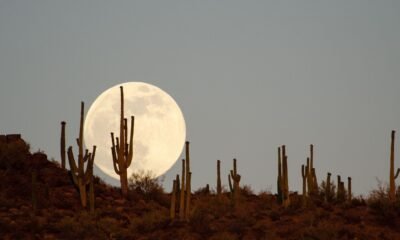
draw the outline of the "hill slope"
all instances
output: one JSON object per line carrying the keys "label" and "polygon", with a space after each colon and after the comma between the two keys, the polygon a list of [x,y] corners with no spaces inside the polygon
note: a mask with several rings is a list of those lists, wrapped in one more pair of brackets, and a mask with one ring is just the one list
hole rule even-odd
{"label": "hill slope", "polygon": [[[243,188],[240,202],[234,207],[231,203],[228,192],[219,198],[203,189],[193,193],[191,217],[189,222],[173,221],[169,220],[170,194],[165,193],[158,187],[144,193],[141,189],[131,189],[128,201],[122,199],[118,188],[111,187],[95,177],[96,211],[92,215],[80,206],[78,191],[73,185],[68,171],[63,169],[55,162],[49,161],[44,153],[30,153],[28,145],[22,140],[7,141],[0,139],[0,230],[2,239],[228,239],[378,239],[400,239],[400,200],[392,204],[378,190],[367,203],[362,199],[356,199],[349,203],[336,204],[332,203],[328,204],[317,198],[305,208],[301,201],[301,196],[293,196],[291,207],[284,209],[276,203],[275,196],[267,193],[255,195],[247,188]],[[32,172],[37,172],[36,185],[32,181]]]}

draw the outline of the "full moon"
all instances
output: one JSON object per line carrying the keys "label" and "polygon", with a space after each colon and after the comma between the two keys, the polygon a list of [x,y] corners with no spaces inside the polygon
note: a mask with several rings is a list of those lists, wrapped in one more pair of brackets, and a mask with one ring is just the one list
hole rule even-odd
{"label": "full moon", "polygon": [[108,89],[98,96],[89,109],[84,124],[84,138],[85,144],[89,150],[93,145],[97,146],[96,154],[94,162],[100,169],[108,175],[119,180],[119,176],[114,172],[111,148],[112,145],[110,133],[114,132],[115,136],[119,136],[120,116],[120,90],[119,86],[123,86],[124,94],[125,116],[128,120],[128,131],[130,131],[130,118],[133,114],[135,118],[133,142],[133,159],[128,171],[128,178],[132,173],[141,171],[150,172],[156,177],[165,173],[176,162],[180,155],[184,145],[186,134],[186,128],[183,115],[179,107],[172,97],[158,87],[142,82],[126,82],[128,83],[119,84]]}

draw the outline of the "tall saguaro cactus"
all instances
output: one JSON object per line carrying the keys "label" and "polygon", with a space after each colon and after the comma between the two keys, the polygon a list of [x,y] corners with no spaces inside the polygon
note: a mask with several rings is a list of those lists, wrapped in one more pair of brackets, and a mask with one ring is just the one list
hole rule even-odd
{"label": "tall saguaro cactus", "polygon": [[191,193],[191,179],[192,173],[190,170],[190,162],[189,141],[186,141],[185,145],[186,167],[186,194],[185,213],[185,218],[188,222],[190,215],[190,211]]}
{"label": "tall saguaro cactus", "polygon": [[62,169],[65,169],[66,151],[65,133],[65,127],[66,123],[67,122],[63,121],[61,123],[61,134],[60,145],[61,163]]}
{"label": "tall saguaro cactus", "polygon": [[325,195],[325,200],[326,202],[330,202],[332,198],[331,187],[331,174],[329,171],[327,174],[326,186]]}
{"label": "tall saguaro cactus", "polygon": [[278,149],[278,154],[279,152],[278,158],[278,199],[282,201],[283,205],[286,207],[290,205],[289,193],[288,176],[288,167],[287,160],[286,149],[285,145],[281,145],[281,152],[279,148]]}
{"label": "tall saguaro cactus", "polygon": [[129,141],[128,143],[128,126],[127,120],[124,116],[124,99],[123,86],[120,86],[121,103],[120,120],[120,135],[114,139],[114,132],[111,133],[112,147],[111,147],[113,162],[114,170],[120,177],[121,191],[123,196],[127,198],[128,192],[128,181],[127,170],[131,164],[133,157],[133,146],[134,124],[134,116],[131,116],[131,123]]}
{"label": "tall saguaro cactus", "polygon": [[305,202],[307,195],[307,191],[306,186],[308,174],[307,175],[308,171],[308,166],[305,167],[304,164],[301,166],[302,182],[302,193],[303,201]]}
{"label": "tall saguaro cactus", "polygon": [[[238,202],[240,194],[240,186],[241,174],[240,176],[237,172],[237,160],[235,159],[233,159],[233,170],[230,171],[230,173],[229,177],[228,177],[231,190],[234,204],[235,204]],[[233,189],[232,187],[231,178],[233,183]]]}
{"label": "tall saguaro cactus", "polygon": [[282,148],[278,147],[278,171],[277,184],[277,188],[278,202],[280,205],[283,201],[282,192],[282,166],[281,153],[281,149]]}
{"label": "tall saguaro cactus", "polygon": [[176,200],[177,184],[178,184],[176,179],[174,180],[173,181],[173,189],[171,195],[171,199],[170,212],[170,216],[171,220],[175,219],[176,209],[175,211],[176,207]]}
{"label": "tall saguaro cactus", "polygon": [[180,198],[179,211],[179,218],[182,219],[185,217],[185,195],[186,187],[185,183],[186,175],[185,173],[186,169],[185,159],[182,159],[182,163],[181,184]]}
{"label": "tall saguaro cactus", "polygon": [[220,160],[217,160],[217,195],[220,196],[221,196],[222,190],[221,178],[220,171],[220,167],[221,163]]}
{"label": "tall saguaro cactus", "polygon": [[389,189],[389,199],[393,201],[395,200],[395,193],[396,189],[395,180],[398,176],[400,172],[400,169],[398,168],[395,175],[394,171],[395,167],[394,168],[395,151],[394,153],[395,139],[395,132],[396,131],[392,130],[391,135],[391,140],[390,159],[390,170]]}
{"label": "tall saguaro cactus", "polygon": [[352,178],[350,177],[348,177],[348,185],[347,198],[348,202],[351,202],[352,198],[352,180],[351,182]]}
{"label": "tall saguaro cactus", "polygon": [[[91,154],[86,148],[84,155],[83,142],[83,136],[84,130],[83,126],[84,112],[84,102],[81,102],[80,126],[79,135],[77,142],[79,150],[78,157],[78,163],[77,165],[74,156],[72,146],[68,147],[68,156],[69,164],[71,169],[71,173],[74,184],[78,187],[80,195],[81,205],[86,208],[87,205],[87,186],[91,184],[93,180],[93,166],[95,155],[96,150],[96,146],[93,146],[93,150]],[[92,198],[91,194],[94,194],[94,191],[89,191],[90,199]],[[86,170],[85,167],[85,162],[86,164]]]}
{"label": "tall saguaro cactus", "polygon": [[[179,200],[179,219],[182,220],[189,220],[190,214],[191,192],[191,176],[192,174],[190,170],[190,164],[189,147],[189,143],[187,140],[185,149],[186,155],[186,159],[182,159],[182,169],[181,186]],[[176,188],[178,191],[179,187],[179,178],[177,175],[176,182]]]}

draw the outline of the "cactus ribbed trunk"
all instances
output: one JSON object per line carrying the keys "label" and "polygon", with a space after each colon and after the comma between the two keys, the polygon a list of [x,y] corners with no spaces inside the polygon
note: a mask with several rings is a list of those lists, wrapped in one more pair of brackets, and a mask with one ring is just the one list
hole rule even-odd
{"label": "cactus ribbed trunk", "polygon": [[[78,158],[79,158],[78,162],[79,168],[78,170],[80,175],[83,176],[84,174],[84,169],[83,150],[83,135],[84,109],[84,104],[85,103],[81,102],[80,125],[79,137],[78,141],[79,149],[79,154]],[[79,177],[78,182],[79,188],[82,206],[85,207],[87,202],[86,199],[86,184],[83,183],[84,179]]]}
{"label": "cactus ribbed trunk", "polygon": [[391,139],[390,158],[390,170],[389,189],[389,199],[392,201],[394,201],[396,197],[396,190],[395,179],[399,176],[400,170],[398,168],[396,173],[394,172],[395,166],[394,168],[395,153],[394,149],[395,143],[395,133],[394,129],[391,133]]}
{"label": "cactus ribbed trunk", "polygon": [[336,196],[337,200],[340,200],[341,194],[341,189],[340,187],[341,183],[341,179],[340,175],[337,175],[337,194]]}
{"label": "cactus ribbed trunk", "polygon": [[170,218],[171,220],[175,219],[176,202],[176,198],[177,186],[177,180],[173,180],[173,189],[171,194],[171,198],[170,213]]}
{"label": "cactus ribbed trunk", "polygon": [[[84,119],[84,102],[81,102],[80,123],[79,138],[77,139],[78,149],[79,147],[78,154],[78,164],[76,164],[74,157],[73,151],[71,145],[68,149],[68,158],[71,171],[72,178],[74,183],[79,189],[80,199],[82,207],[86,208],[87,204],[87,185],[91,184],[93,177],[93,166],[95,155],[96,150],[96,146],[93,146],[93,150],[91,154],[86,148],[85,154],[83,147]],[[86,167],[85,171],[85,163],[87,162]]]}
{"label": "cactus ribbed trunk", "polygon": [[191,177],[192,173],[190,171],[190,156],[189,145],[190,145],[189,141],[186,141],[185,146],[186,165],[186,192],[185,211],[185,219],[188,221],[190,217],[190,209],[191,191]]}
{"label": "cactus ribbed trunk", "polygon": [[185,220],[188,221],[189,221],[190,217],[190,211],[191,195],[191,177],[192,173],[190,171],[187,176],[187,192],[186,197],[185,214]]}
{"label": "cactus ribbed trunk", "polygon": [[307,194],[306,186],[307,176],[307,167],[304,166],[304,163],[301,167],[302,181],[302,192],[303,202],[307,201],[306,200]]}
{"label": "cactus ribbed trunk", "polygon": [[217,195],[220,196],[221,196],[222,190],[221,178],[220,173],[220,160],[217,160]]}
{"label": "cactus ribbed trunk", "polygon": [[312,179],[311,170],[310,159],[308,156],[307,161],[306,167],[307,171],[307,192],[308,196],[311,196],[312,194]]}
{"label": "cactus ribbed trunk", "polygon": [[62,169],[65,169],[66,155],[66,150],[65,133],[65,129],[66,123],[67,122],[63,121],[61,123],[61,132],[60,147],[61,161],[61,165]]}
{"label": "cactus ribbed trunk", "polygon": [[278,203],[281,204],[282,204],[283,200],[282,191],[282,164],[281,153],[281,149],[282,148],[278,147],[278,174],[277,183],[277,187]]}
{"label": "cactus ribbed trunk", "polygon": [[347,199],[350,203],[352,199],[352,192],[351,179],[352,181],[351,177],[348,177],[348,184]]}
{"label": "cactus ribbed trunk", "polygon": [[289,194],[288,175],[288,168],[286,150],[285,145],[283,145],[282,148],[282,174],[283,180],[282,178],[283,187],[283,191],[282,189],[283,195],[283,203],[284,207],[288,207],[290,203]]}
{"label": "cactus ribbed trunk", "polygon": [[326,185],[326,191],[325,196],[326,194],[325,198],[326,202],[330,202],[331,200],[331,179],[330,181],[331,177],[331,173],[328,172],[327,176]]}
{"label": "cactus ribbed trunk", "polygon": [[312,172],[311,170],[312,176],[311,174],[313,181],[313,192],[314,194],[318,194],[318,182],[317,180],[315,168],[312,168]]}
{"label": "cactus ribbed trunk", "polygon": [[186,176],[185,171],[186,170],[185,165],[185,159],[182,159],[182,169],[181,186],[180,196],[179,213],[179,217],[181,220],[184,219],[185,215],[185,180]]}
{"label": "cactus ribbed trunk", "polygon": [[120,86],[120,120],[119,139],[117,136],[114,141],[114,133],[111,133],[111,137],[112,145],[111,149],[112,153],[114,170],[120,177],[120,181],[121,189],[122,196],[126,198],[128,195],[128,177],[127,170],[131,164],[133,157],[133,146],[134,124],[134,116],[131,116],[131,124],[130,128],[129,143],[128,140],[128,122],[124,115],[124,97],[123,88],[124,87]]}
{"label": "cactus ribbed trunk", "polygon": [[233,204],[236,206],[239,200],[240,196],[240,183],[241,177],[238,173],[237,175],[237,160],[235,159],[233,159],[233,170],[230,171],[230,176],[229,181],[231,181],[230,179],[232,179],[233,185],[233,191],[231,197],[232,195]]}

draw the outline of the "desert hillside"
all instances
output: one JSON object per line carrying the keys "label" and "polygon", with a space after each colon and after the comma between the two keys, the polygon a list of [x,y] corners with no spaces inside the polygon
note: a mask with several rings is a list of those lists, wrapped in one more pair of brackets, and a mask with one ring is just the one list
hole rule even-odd
{"label": "desert hillside", "polygon": [[[171,219],[171,189],[164,190],[160,182],[141,176],[131,179],[128,198],[121,197],[120,189],[107,185],[98,178],[94,177],[95,212],[81,206],[78,190],[73,183],[70,172],[63,168],[55,161],[49,161],[43,152],[30,153],[28,144],[17,136],[8,135],[0,138],[0,238],[5,239],[177,239],[219,239],[223,240],[238,239],[291,239],[295,240],[318,239],[400,239],[400,198],[390,202],[384,189],[377,189],[365,199],[355,196],[349,201],[340,201],[334,197],[328,202],[323,198],[324,187],[320,186],[320,194],[309,198],[305,203],[302,195],[290,194],[290,205],[286,206],[279,204],[276,194],[266,192],[254,194],[249,186],[240,186],[240,193],[233,202],[231,192],[226,190],[218,197],[214,190],[208,188],[193,190],[191,196],[191,206],[188,219],[180,220],[177,206],[175,219]],[[212,181],[209,186],[215,186]]]}

